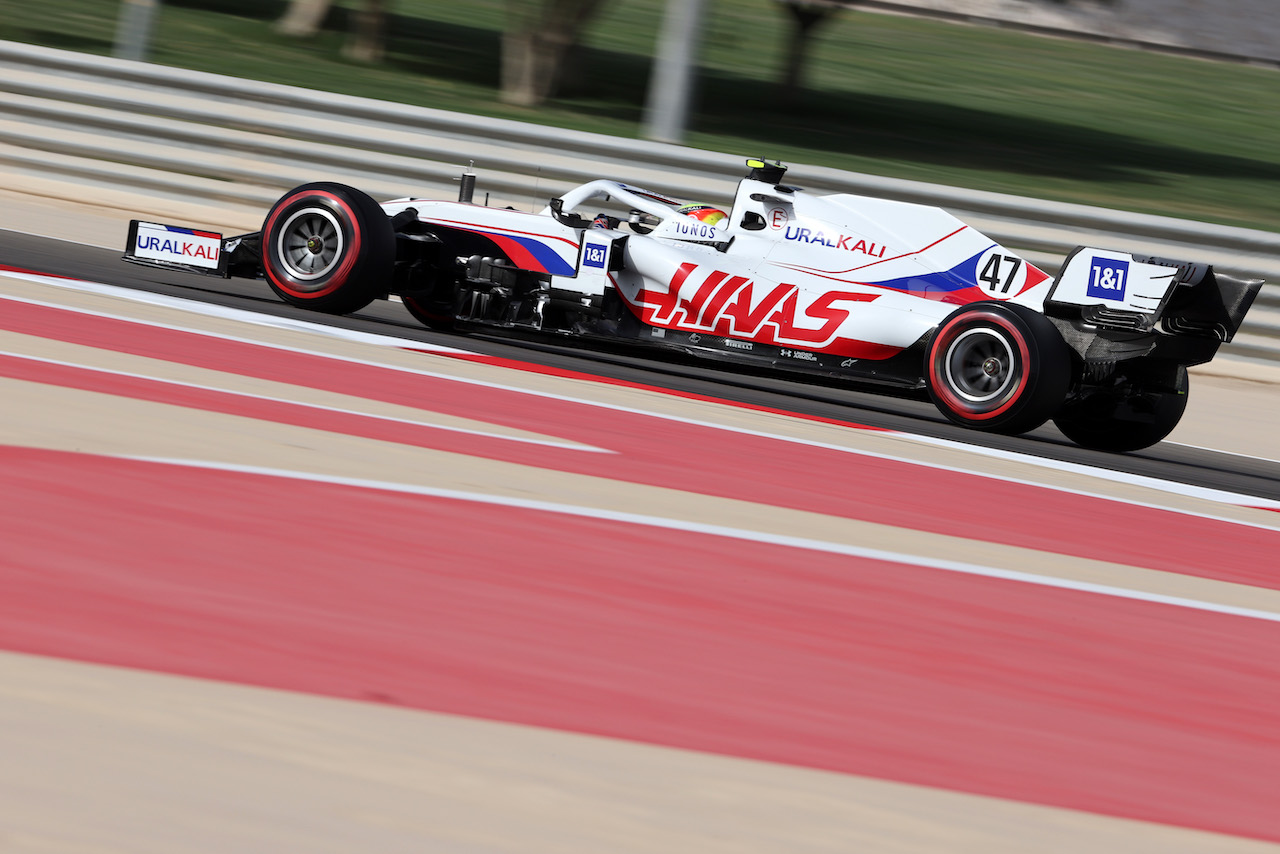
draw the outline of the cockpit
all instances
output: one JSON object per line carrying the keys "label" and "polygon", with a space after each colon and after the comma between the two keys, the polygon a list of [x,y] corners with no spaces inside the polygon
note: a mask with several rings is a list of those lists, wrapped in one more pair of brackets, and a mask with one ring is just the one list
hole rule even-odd
{"label": "cockpit", "polygon": [[[724,248],[735,230],[730,212],[709,203],[681,201],[660,193],[611,180],[595,180],[579,186],[550,202],[544,213],[575,229],[601,228],[614,229],[625,228],[635,233],[673,240],[711,245]],[[761,160],[748,160],[747,180],[776,185],[786,173],[786,166]],[[742,228],[756,230],[763,225],[762,215],[752,209],[759,205],[744,204]]]}

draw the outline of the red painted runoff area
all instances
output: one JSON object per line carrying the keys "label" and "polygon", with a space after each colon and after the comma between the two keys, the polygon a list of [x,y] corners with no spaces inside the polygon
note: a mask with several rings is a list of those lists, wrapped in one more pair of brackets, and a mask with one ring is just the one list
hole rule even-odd
{"label": "red painted runoff area", "polygon": [[0,445],[0,648],[476,716],[828,769],[1280,841],[1280,624],[700,534],[370,489]]}
{"label": "red painted runoff area", "polygon": [[606,455],[488,440],[292,406],[138,380],[113,379],[104,374],[8,358],[0,359],[0,375],[167,402],[559,470],[841,516],[912,529],[1279,589],[1280,533],[985,478],[711,428],[643,415],[256,345],[23,303],[5,302],[0,328],[71,342],[424,409],[607,448],[617,453]]}

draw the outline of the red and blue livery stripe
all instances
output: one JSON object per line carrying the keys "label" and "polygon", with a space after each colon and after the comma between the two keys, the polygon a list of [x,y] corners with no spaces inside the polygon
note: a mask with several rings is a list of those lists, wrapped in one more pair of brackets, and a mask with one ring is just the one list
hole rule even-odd
{"label": "red and blue livery stripe", "polygon": [[171,233],[175,233],[220,240],[221,234],[210,232],[186,228],[176,226],[147,223],[146,225],[151,229],[159,228]]}
{"label": "red and blue livery stripe", "polygon": [[465,229],[483,236],[493,241],[498,247],[514,264],[522,269],[561,276],[573,276],[577,273],[574,265],[563,258],[553,249],[536,238],[474,228]]}
{"label": "red and blue livery stripe", "polygon": [[[863,283],[871,286],[897,291],[930,300],[960,304],[991,298],[991,293],[979,285],[977,266],[981,259],[991,247],[948,270],[880,281],[870,281]],[[1046,275],[1028,263],[1026,281],[1019,293],[1045,280]]]}

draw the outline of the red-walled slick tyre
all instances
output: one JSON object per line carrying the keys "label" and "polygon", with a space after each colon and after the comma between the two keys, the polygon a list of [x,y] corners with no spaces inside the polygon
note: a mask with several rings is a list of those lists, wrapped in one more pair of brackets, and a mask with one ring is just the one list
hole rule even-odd
{"label": "red-walled slick tyre", "polygon": [[941,412],[954,423],[985,431],[1014,434],[1037,428],[1061,409],[1072,378],[1071,353],[1056,328],[1045,316],[1016,304],[981,302],[963,307],[942,322],[931,339],[926,360],[926,379],[931,397]]}
{"label": "red-walled slick tyre", "polygon": [[390,221],[375,200],[360,191],[337,183],[314,183],[300,186],[286,193],[269,211],[262,230],[262,267],[269,285],[285,302],[328,313],[343,314],[361,309],[389,287],[395,258],[395,238]]}

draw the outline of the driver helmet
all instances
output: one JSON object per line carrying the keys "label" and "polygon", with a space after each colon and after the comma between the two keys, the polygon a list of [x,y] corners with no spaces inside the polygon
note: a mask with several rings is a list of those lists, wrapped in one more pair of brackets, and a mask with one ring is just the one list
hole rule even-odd
{"label": "driver helmet", "polygon": [[728,214],[724,211],[703,203],[690,203],[677,208],[678,213],[693,217],[709,225],[715,225],[727,218]]}

